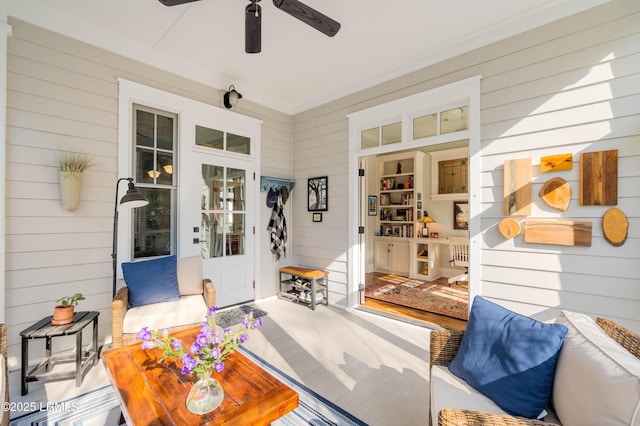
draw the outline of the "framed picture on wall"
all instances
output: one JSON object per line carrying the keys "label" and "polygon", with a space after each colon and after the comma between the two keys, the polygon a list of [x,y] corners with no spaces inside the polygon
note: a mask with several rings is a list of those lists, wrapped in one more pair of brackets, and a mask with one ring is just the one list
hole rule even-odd
{"label": "framed picture on wall", "polygon": [[368,195],[368,215],[371,216],[376,216],[377,214],[377,196],[372,195]]}
{"label": "framed picture on wall", "polygon": [[322,222],[322,213],[313,213],[313,217],[312,218],[313,222]]}
{"label": "framed picture on wall", "polygon": [[453,219],[454,229],[459,230],[468,230],[470,216],[469,213],[469,205],[467,201],[454,201],[453,204]]}
{"label": "framed picture on wall", "polygon": [[328,211],[328,177],[324,177],[308,178],[308,211]]}

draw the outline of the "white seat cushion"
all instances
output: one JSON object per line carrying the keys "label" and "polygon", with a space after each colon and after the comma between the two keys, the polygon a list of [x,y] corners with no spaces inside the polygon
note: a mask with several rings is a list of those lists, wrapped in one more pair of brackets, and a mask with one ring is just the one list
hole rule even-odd
{"label": "white seat cushion", "polygon": [[[441,366],[434,366],[432,369],[432,376],[430,398],[432,425],[438,425],[438,414],[440,410],[445,408],[462,409],[500,414],[507,414],[490,399],[470,386],[463,380],[451,373],[447,367]],[[548,412],[543,421],[554,424],[560,424],[554,412],[548,407],[546,411]]]}
{"label": "white seat cushion", "polygon": [[127,334],[132,333],[138,333],[143,327],[147,327],[151,330],[168,328],[192,324],[198,324],[205,321],[208,310],[203,295],[198,295],[182,296],[179,300],[152,304],[131,308],[127,311],[123,321],[123,333]]}
{"label": "white seat cushion", "polygon": [[441,409],[445,408],[466,409],[491,413],[506,414],[503,410],[490,399],[474,389],[463,380],[451,373],[447,366],[432,366],[430,390],[432,425],[438,425],[438,414]]}
{"label": "white seat cushion", "polygon": [[592,424],[593,425],[640,425],[640,361],[607,335],[600,328],[591,317],[580,313],[563,311],[556,321],[567,326],[569,330],[560,352],[556,369],[552,399],[558,416],[563,424],[567,426]]}
{"label": "white seat cushion", "polygon": [[203,294],[203,286],[202,282],[203,278],[202,261],[201,255],[194,256],[183,258],[179,258],[177,261],[177,275],[179,290],[181,295],[188,295]]}

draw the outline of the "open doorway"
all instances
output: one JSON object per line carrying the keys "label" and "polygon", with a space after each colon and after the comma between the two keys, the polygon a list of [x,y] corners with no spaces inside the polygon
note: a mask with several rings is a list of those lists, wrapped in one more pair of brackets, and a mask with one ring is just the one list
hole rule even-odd
{"label": "open doorway", "polygon": [[[387,249],[387,267],[383,272],[408,278],[431,282],[442,277],[449,278],[448,241],[439,238],[449,232],[464,233],[468,239],[468,276],[467,301],[480,293],[479,267],[481,263],[480,230],[479,222],[481,179],[480,149],[480,75],[468,78],[349,114],[349,170],[368,169],[375,173],[349,173],[349,261],[347,275],[347,305],[360,308],[365,301],[366,275],[381,267],[375,264],[376,241],[382,241],[377,250]],[[428,164],[414,168],[427,176],[407,182],[407,176],[394,180],[395,189],[394,198],[389,194],[389,205],[383,214],[382,191],[381,175],[387,174],[403,174],[408,166],[401,162],[398,173],[398,162],[390,162],[391,171],[380,171],[382,156],[409,153]],[[439,167],[450,159],[464,158],[467,164],[467,186],[464,197],[458,188],[452,188],[450,193],[442,193],[440,189]],[[459,206],[462,213],[460,220],[468,230],[454,229],[454,207]],[[408,185],[423,185],[419,196],[416,188],[411,196],[401,196]],[[423,221],[425,211],[437,218],[435,223]],[[466,154],[462,156],[455,152],[453,157],[447,158],[456,149],[465,149]],[[404,254],[410,266],[396,262]],[[385,247],[384,242],[392,243],[394,237],[399,246]],[[440,243],[431,240],[432,232],[437,232]],[[430,238],[418,236],[427,231]],[[427,253],[420,254],[426,248]],[[436,230],[440,226],[445,229]]]}
{"label": "open doorway", "polygon": [[[469,141],[465,139],[446,143],[430,145],[362,157],[360,163],[364,171],[364,183],[360,185],[360,200],[365,200],[364,241],[365,270],[364,279],[364,293],[360,299],[361,305],[368,309],[424,321],[452,329],[465,329],[468,316],[468,267],[454,263],[449,247],[453,238],[468,242],[469,209],[468,188]],[[465,260],[469,262],[468,247]]]}

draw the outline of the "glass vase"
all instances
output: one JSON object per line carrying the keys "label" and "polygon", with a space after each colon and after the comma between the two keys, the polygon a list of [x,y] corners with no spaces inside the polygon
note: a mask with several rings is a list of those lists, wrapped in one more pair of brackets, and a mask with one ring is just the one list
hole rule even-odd
{"label": "glass vase", "polygon": [[188,410],[195,414],[203,414],[211,412],[220,406],[224,397],[224,392],[220,383],[209,375],[199,376],[199,380],[195,383],[187,395],[186,404]]}

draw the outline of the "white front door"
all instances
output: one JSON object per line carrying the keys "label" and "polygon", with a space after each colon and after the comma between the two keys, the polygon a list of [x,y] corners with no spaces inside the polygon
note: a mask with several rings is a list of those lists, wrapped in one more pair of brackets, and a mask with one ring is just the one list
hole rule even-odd
{"label": "white front door", "polygon": [[180,197],[180,257],[199,255],[203,257],[203,277],[211,279],[216,288],[216,306],[224,307],[254,300],[254,286],[256,269],[255,202],[257,186],[254,173],[255,161],[251,152],[253,143],[250,130],[239,128],[226,130],[228,120],[222,124],[203,119],[192,122],[186,121],[183,136],[194,141],[190,149],[183,150],[180,162],[184,185]]}
{"label": "white front door", "polygon": [[[254,255],[253,250],[253,222],[249,213],[253,211],[251,203],[253,185],[249,178],[253,175],[252,165],[216,158],[204,158],[203,161],[193,164],[193,173],[199,182],[200,194],[197,200],[200,205],[200,249],[203,260],[203,272],[205,277],[211,277],[217,287],[216,304],[220,307],[229,306],[254,299],[253,283],[254,279],[252,264]],[[194,186],[198,185],[194,180]]]}

